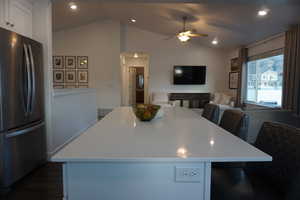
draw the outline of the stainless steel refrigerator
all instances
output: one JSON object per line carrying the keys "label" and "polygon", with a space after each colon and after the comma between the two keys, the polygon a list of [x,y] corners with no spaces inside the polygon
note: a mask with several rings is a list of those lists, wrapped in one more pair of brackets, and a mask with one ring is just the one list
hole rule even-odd
{"label": "stainless steel refrigerator", "polygon": [[43,74],[43,56],[42,45],[35,41],[12,32],[0,28],[0,190],[7,188],[46,161],[46,141],[44,121],[44,97]]}

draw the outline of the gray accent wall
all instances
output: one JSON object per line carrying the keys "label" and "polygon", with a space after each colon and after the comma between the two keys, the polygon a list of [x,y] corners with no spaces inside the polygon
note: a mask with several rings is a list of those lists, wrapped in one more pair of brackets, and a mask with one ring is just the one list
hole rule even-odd
{"label": "gray accent wall", "polygon": [[266,121],[270,121],[283,123],[300,128],[300,117],[293,116],[295,115],[289,111],[279,110],[261,110],[257,109],[259,110],[248,110],[244,111],[249,115],[250,121],[249,126],[248,137],[247,141],[251,143],[254,143],[258,134],[262,124]]}

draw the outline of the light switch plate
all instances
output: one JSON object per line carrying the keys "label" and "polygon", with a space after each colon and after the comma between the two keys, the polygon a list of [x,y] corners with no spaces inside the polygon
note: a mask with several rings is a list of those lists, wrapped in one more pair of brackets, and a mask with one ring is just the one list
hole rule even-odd
{"label": "light switch plate", "polygon": [[175,167],[175,181],[178,182],[201,182],[203,177],[203,172],[202,168],[196,167]]}

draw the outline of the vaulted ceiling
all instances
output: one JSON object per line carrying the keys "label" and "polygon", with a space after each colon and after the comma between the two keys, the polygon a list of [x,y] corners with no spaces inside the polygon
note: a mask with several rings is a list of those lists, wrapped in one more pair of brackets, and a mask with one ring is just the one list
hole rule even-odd
{"label": "vaulted ceiling", "polygon": [[[80,0],[72,1],[78,3],[79,10],[75,12],[70,11],[68,4],[71,0],[55,0],[53,7],[53,26],[55,31],[78,26],[100,19],[110,19],[119,21],[126,24],[130,24],[139,28],[164,35],[168,37],[173,35],[182,29],[182,16],[188,16],[188,28],[195,29],[197,32],[209,34],[209,38],[194,38],[192,42],[198,43],[211,46],[211,42],[216,36],[220,42],[219,46],[226,48],[247,44],[285,31],[291,24],[300,23],[300,0],[202,0],[195,0],[183,1],[189,3],[183,3],[179,0],[167,0],[143,1],[138,0],[125,2],[120,0],[111,0],[107,1],[95,0]],[[258,17],[256,12],[263,7],[267,7],[270,11],[268,15],[264,17]],[[133,24],[129,19],[134,18],[138,21]]]}

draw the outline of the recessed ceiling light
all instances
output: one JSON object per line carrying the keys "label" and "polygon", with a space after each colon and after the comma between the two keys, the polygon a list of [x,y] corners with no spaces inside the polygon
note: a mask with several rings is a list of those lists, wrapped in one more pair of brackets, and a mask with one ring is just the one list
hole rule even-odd
{"label": "recessed ceiling light", "polygon": [[72,11],[76,11],[78,8],[78,7],[74,2],[70,2],[69,5],[69,6]]}
{"label": "recessed ceiling light", "polygon": [[213,45],[217,45],[219,43],[217,39],[214,39],[212,42]]}
{"label": "recessed ceiling light", "polygon": [[267,9],[263,9],[258,11],[258,16],[266,16],[268,14],[268,10]]}
{"label": "recessed ceiling light", "polygon": [[132,18],[129,20],[133,23],[137,22],[136,21],[136,19]]}

